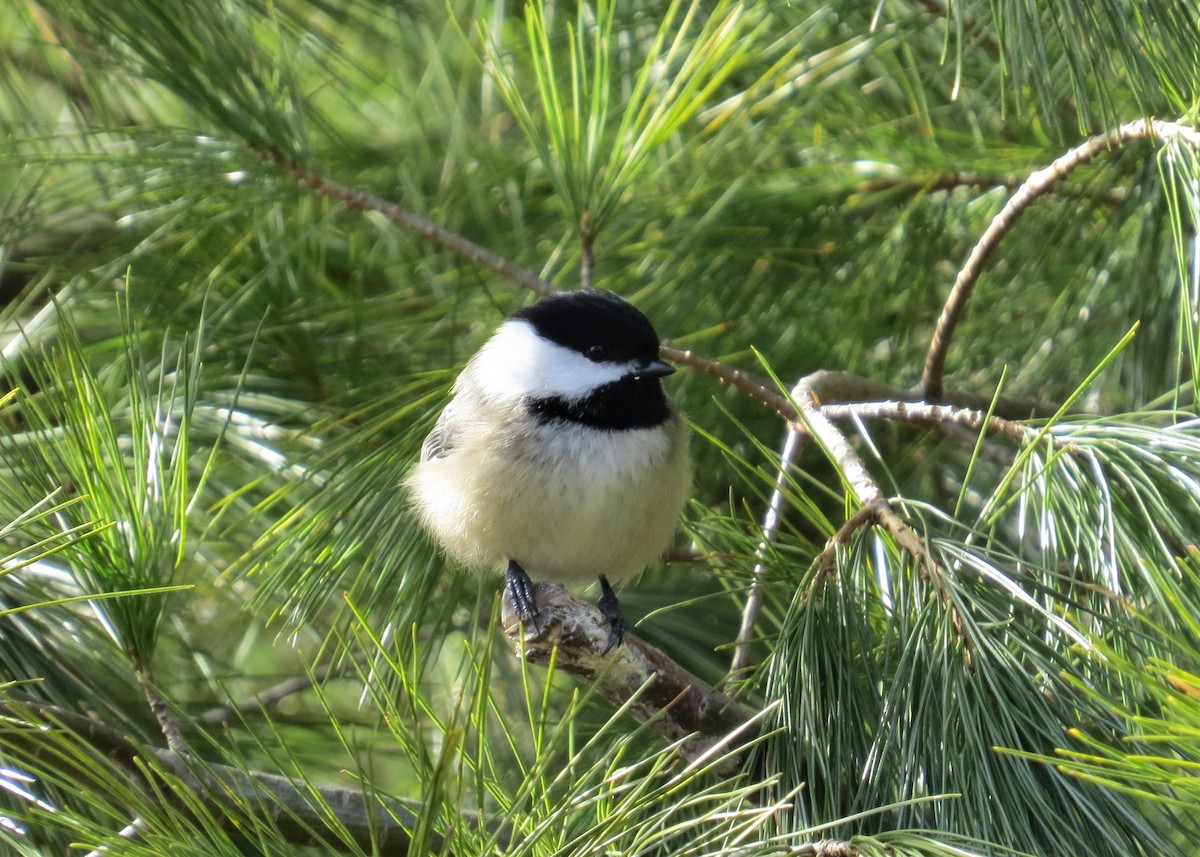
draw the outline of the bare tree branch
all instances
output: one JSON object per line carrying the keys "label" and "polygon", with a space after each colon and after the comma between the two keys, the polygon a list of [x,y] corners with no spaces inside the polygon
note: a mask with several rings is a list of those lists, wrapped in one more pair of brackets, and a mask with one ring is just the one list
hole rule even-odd
{"label": "bare tree branch", "polygon": [[837,547],[848,543],[853,534],[864,526],[875,523],[877,518],[875,509],[863,506],[847,519],[837,531],[828,539],[824,548],[815,560],[816,576],[815,583],[829,574],[835,569]]}
{"label": "bare tree branch", "polygon": [[873,510],[878,523],[891,533],[901,548],[927,567],[934,565],[922,540],[899,517],[859,456],[847,439],[821,411],[820,402],[815,391],[820,379],[820,375],[810,375],[798,382],[792,391],[792,398],[798,409],[800,422],[816,439],[834,461],[862,507]]}
{"label": "bare tree branch", "polygon": [[416,213],[407,210],[364,189],[346,186],[308,168],[276,149],[256,150],[258,155],[295,179],[323,196],[338,200],[350,208],[362,211],[374,211],[383,215],[396,225],[450,250],[543,297],[557,290],[553,284],[515,265],[511,261],[447,228]]}
{"label": "bare tree branch", "polygon": [[349,671],[347,667],[334,669],[328,665],[319,665],[313,669],[311,675],[294,676],[227,705],[218,706],[207,710],[200,715],[199,721],[206,724],[225,724],[231,721],[237,714],[260,711],[263,707],[273,705],[291,696],[311,689],[315,683],[321,682],[330,677],[339,677]]}
{"label": "bare tree branch", "polygon": [[[256,150],[258,155],[319,195],[338,200],[353,209],[380,213],[398,226],[448,249],[539,295],[548,295],[557,289],[553,284],[531,272],[515,265],[507,259],[432,221],[365,190],[344,185],[308,168],[277,150]],[[681,350],[664,339],[659,352],[665,359],[694,369],[732,386],[773,409],[786,419],[794,420],[796,415],[787,398],[765,380],[751,373],[729,367],[689,350]],[[939,400],[942,392],[930,395],[926,384],[921,391],[907,394],[887,384],[847,373],[822,371],[811,376],[820,379],[822,400],[841,402],[892,399],[911,399]],[[1052,413],[1056,410],[1038,402],[1023,400],[1003,400],[997,404],[997,415],[1015,417]],[[591,258],[594,236],[591,232],[590,218],[585,215],[580,227],[584,243],[584,286],[591,283],[593,262]],[[953,393],[943,402],[969,408],[986,408],[989,402],[985,397]]]}
{"label": "bare tree branch", "polygon": [[752,373],[730,367],[691,351],[677,348],[665,339],[660,345],[659,352],[661,357],[675,364],[686,366],[731,386],[772,409],[786,419],[794,419],[795,411],[785,396],[766,380]]}
{"label": "bare tree branch", "polygon": [[168,704],[155,685],[152,673],[143,661],[140,652],[135,651],[131,653],[133,670],[137,681],[160,728],[171,750],[182,751],[185,747],[180,726]]}
{"label": "bare tree branch", "polygon": [[989,430],[1018,442],[1027,442],[1037,435],[1035,431],[1017,422],[994,416],[989,417],[985,411],[948,405],[927,404],[923,402],[880,401],[831,404],[824,404],[819,408],[822,414],[832,420],[852,419],[881,420],[943,428],[954,426],[977,431],[985,427]]}
{"label": "bare tree branch", "polygon": [[801,447],[803,434],[794,423],[789,422],[772,493],[764,520],[762,540],[756,551],[756,564],[753,570],[753,581],[743,609],[730,667],[730,675],[735,677],[748,666],[751,641],[764,596],[763,580],[767,572],[766,557],[769,547],[775,540],[784,513],[788,474],[793,462]]}
{"label": "bare tree branch", "polygon": [[[508,636],[518,643],[518,654],[530,662],[559,669],[595,685],[596,692],[616,707],[629,705],[629,713],[671,742],[680,742],[679,752],[691,761],[716,751],[732,750],[753,740],[759,733],[754,711],[715,689],[671,660],[665,653],[626,631],[622,644],[606,653],[610,624],[596,606],[573,596],[558,583],[540,582],[534,585],[538,617],[537,628],[518,624],[513,607],[505,597],[502,614]],[[719,773],[734,774],[742,765],[741,754],[732,754],[719,765]]]}
{"label": "bare tree branch", "polygon": [[942,392],[945,365],[953,334],[964,313],[966,305],[989,257],[1023,212],[1055,183],[1083,164],[1105,151],[1112,150],[1132,140],[1155,138],[1166,140],[1178,137],[1200,149],[1200,131],[1188,126],[1151,119],[1144,119],[1123,124],[1107,132],[1091,137],[1053,161],[1050,165],[1032,173],[993,219],[970,253],[959,273],[938,320],[926,358],[920,388],[924,400],[937,400]]}

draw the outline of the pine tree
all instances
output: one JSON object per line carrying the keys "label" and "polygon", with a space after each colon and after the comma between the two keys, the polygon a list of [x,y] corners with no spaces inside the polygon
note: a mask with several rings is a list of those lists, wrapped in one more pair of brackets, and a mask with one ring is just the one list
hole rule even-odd
{"label": "pine tree", "polygon": [[[1200,8],[1194,0],[769,2],[417,3],[119,0],[0,0],[0,188],[0,848],[19,855],[563,854],[810,855],[1194,854],[1200,811],[1200,423],[1197,419],[1200,172]],[[692,426],[696,490],[672,553],[621,596],[633,633],[608,660],[578,640],[547,644],[506,625],[498,579],[451,566],[419,530],[401,486],[461,364],[507,314],[551,289],[606,287],[636,302],[666,337],[661,353],[684,368],[670,383]],[[574,594],[556,593],[554,609],[585,627],[593,613]]]}

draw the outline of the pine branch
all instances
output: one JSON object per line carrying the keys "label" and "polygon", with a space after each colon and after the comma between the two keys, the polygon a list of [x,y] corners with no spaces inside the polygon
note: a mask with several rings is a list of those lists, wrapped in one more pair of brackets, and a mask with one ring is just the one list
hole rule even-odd
{"label": "pine branch", "polygon": [[[505,597],[502,616],[508,637],[518,643],[518,655],[535,664],[555,667],[594,685],[599,695],[617,707],[628,706],[629,713],[669,741],[679,743],[679,753],[690,761],[748,744],[760,734],[755,712],[707,684],[670,659],[665,653],[626,631],[622,644],[607,652],[610,625],[597,606],[573,596],[558,583],[540,582],[534,585],[538,614],[537,628],[519,624],[512,604]],[[737,773],[744,761],[740,753],[722,760],[717,772],[726,775]]]}
{"label": "pine branch", "polygon": [[[398,226],[448,249],[541,296],[548,295],[557,289],[553,284],[514,264],[509,260],[432,221],[362,189],[341,184],[305,166],[276,150],[256,150],[260,156],[320,195],[338,200],[353,209],[380,213]],[[824,371],[813,374],[814,383],[819,379],[823,400],[844,402],[873,399],[921,399],[969,408],[986,408],[990,402],[987,398],[971,394],[954,393],[943,396],[940,387],[936,394],[914,392],[908,395],[888,384],[848,373]],[[796,415],[787,398],[763,379],[751,373],[731,368],[689,350],[681,350],[665,339],[660,346],[660,354],[665,359],[694,369],[730,385],[774,410],[786,419],[794,420]],[[1031,416],[1053,414],[1055,409],[1035,400],[1005,399],[997,403],[996,413],[1001,416]],[[579,224],[584,241],[585,286],[591,282],[593,236],[588,216]]]}
{"label": "pine branch", "polygon": [[145,663],[139,652],[135,651],[132,654],[133,668],[136,679],[159,726],[167,742],[168,747],[174,751],[182,751],[185,747],[180,726],[171,708],[156,686],[152,671]]}
{"label": "pine branch", "polygon": [[838,547],[848,543],[855,532],[865,526],[874,523],[876,519],[875,510],[864,506],[851,515],[827,541],[825,546],[814,562],[816,569],[816,577],[815,583],[835,569],[836,551]]}
{"label": "pine branch", "polygon": [[873,510],[876,521],[892,534],[901,548],[926,568],[931,568],[935,563],[921,539],[899,517],[860,457],[846,438],[822,412],[816,391],[820,377],[808,376],[796,384],[792,391],[792,399],[796,405],[800,422],[817,440],[835,462],[848,485],[862,507]]}
{"label": "pine branch", "polygon": [[[66,733],[82,740],[90,751],[123,773],[147,802],[159,801],[180,784],[192,793],[179,803],[181,809],[198,804],[206,808],[233,835],[238,831],[236,819],[250,807],[268,818],[286,841],[299,845],[312,845],[314,832],[329,831],[325,846],[346,851],[354,850],[338,836],[339,828],[358,848],[386,857],[408,857],[411,831],[417,825],[423,810],[422,804],[364,792],[361,787],[345,788],[318,785],[277,775],[211,763],[175,750],[140,746],[115,728],[103,722],[55,706],[11,697],[0,699],[0,715],[9,720],[3,737],[9,750],[56,771],[63,778],[119,800],[121,795],[113,794],[86,755],[55,753],[55,743]],[[441,853],[446,845],[439,835],[431,843],[434,853]],[[136,837],[137,820],[119,835]],[[178,783],[161,780],[153,774],[158,769]],[[507,832],[500,831],[501,845],[506,844]],[[478,823],[478,818],[464,813],[471,823]]]}
{"label": "pine branch", "polygon": [[832,420],[854,419],[879,420],[912,424],[944,429],[954,426],[975,431],[985,428],[1020,443],[1028,442],[1036,436],[1036,432],[1017,422],[988,414],[982,410],[921,402],[891,401],[859,402],[821,405],[820,410],[823,415]]}
{"label": "pine branch", "polygon": [[549,295],[557,289],[553,284],[514,264],[509,260],[449,229],[414,212],[409,211],[364,189],[344,185],[304,166],[292,158],[275,149],[255,149],[258,155],[290,176],[299,183],[326,197],[340,201],[353,210],[378,212],[393,223],[443,247],[541,296]]}
{"label": "pine branch", "polygon": [[1200,148],[1200,131],[1191,127],[1159,120],[1147,119],[1130,122],[1090,138],[1053,161],[1050,165],[1031,174],[996,215],[972,250],[959,272],[939,318],[929,347],[919,388],[925,400],[937,400],[942,394],[945,366],[954,331],[961,320],[968,301],[988,259],[1022,213],[1058,181],[1103,152],[1117,148],[1132,140],[1155,138],[1163,140],[1182,137],[1191,147]]}

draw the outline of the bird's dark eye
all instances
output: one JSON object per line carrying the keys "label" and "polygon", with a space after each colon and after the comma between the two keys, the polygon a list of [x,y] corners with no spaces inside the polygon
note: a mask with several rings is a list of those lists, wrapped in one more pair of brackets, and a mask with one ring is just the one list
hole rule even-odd
{"label": "bird's dark eye", "polygon": [[602,345],[591,345],[586,352],[586,356],[591,360],[595,362],[601,362],[607,359],[608,355],[608,349]]}

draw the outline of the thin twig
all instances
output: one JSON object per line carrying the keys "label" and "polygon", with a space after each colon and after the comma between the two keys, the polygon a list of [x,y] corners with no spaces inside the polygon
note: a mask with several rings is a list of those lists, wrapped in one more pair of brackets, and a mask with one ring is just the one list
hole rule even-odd
{"label": "thin twig", "polygon": [[766,381],[751,373],[729,367],[717,361],[699,355],[690,350],[679,349],[665,339],[660,345],[659,352],[664,359],[678,365],[686,366],[733,387],[774,410],[785,419],[795,419],[795,411],[786,397]]}
{"label": "thin twig", "polygon": [[879,420],[945,428],[955,426],[976,431],[986,427],[991,431],[1022,443],[1031,439],[1037,432],[1017,422],[988,414],[981,410],[921,402],[889,401],[824,404],[819,408],[822,414],[832,420],[854,419]]}
{"label": "thin twig", "polygon": [[1131,140],[1157,138],[1165,140],[1177,137],[1185,138],[1191,146],[1200,147],[1200,130],[1179,124],[1146,118],[1123,124],[1107,132],[1091,137],[1053,161],[1050,165],[1032,173],[993,219],[970,253],[959,273],[938,320],[926,357],[920,388],[925,400],[936,400],[941,396],[946,360],[955,329],[960,321],[976,284],[989,257],[1023,212],[1055,183],[1083,164],[1105,151],[1113,149]]}
{"label": "thin twig", "polygon": [[[556,290],[552,283],[435,222],[360,188],[346,186],[308,168],[280,152],[273,150],[257,150],[259,155],[305,186],[324,196],[338,200],[353,209],[380,213],[398,226],[446,248],[539,295],[546,295]],[[665,359],[694,369],[728,384],[773,409],[787,420],[794,420],[796,415],[787,398],[766,381],[750,373],[729,367],[689,350],[681,350],[664,339],[659,351]],[[889,385],[846,373],[822,372],[822,392],[825,400],[849,401],[855,398],[902,398],[906,394]],[[1048,410],[1045,404],[1023,400],[1003,400],[997,404],[996,413],[1002,416],[1033,416]],[[584,260],[581,278],[585,284],[592,281],[590,218],[585,217],[580,227],[584,240]],[[946,403],[969,407],[987,407],[987,399],[966,394],[953,394]],[[845,389],[847,385],[860,394],[854,395]],[[835,396],[834,387],[843,387]],[[866,388],[875,391],[864,395]]]}
{"label": "thin twig", "polygon": [[[905,391],[886,383],[848,372],[820,370],[807,377],[823,408],[836,404],[862,404],[892,400],[922,407],[945,407],[983,412],[994,404],[989,396],[955,391],[944,391],[938,402],[930,403],[922,400],[918,391]],[[774,411],[786,420],[796,420],[797,414],[790,401],[768,380],[754,373],[733,368],[690,350],[680,349],[664,339],[658,351],[663,359],[689,368],[729,385]],[[1041,401],[1022,398],[1002,397],[995,401],[993,411],[997,418],[1013,420],[1053,416],[1058,410],[1058,406]]]}
{"label": "thin twig", "polygon": [[794,423],[789,422],[780,456],[775,482],[764,519],[762,538],[756,551],[756,564],[753,570],[753,579],[743,610],[730,667],[730,675],[736,678],[748,665],[753,632],[764,597],[763,581],[767,573],[766,559],[769,548],[775,541],[786,503],[786,492],[789,471],[795,458],[802,446],[803,434]]}
{"label": "thin twig", "polygon": [[580,266],[580,288],[586,290],[594,287],[594,246],[595,236],[592,230],[592,218],[591,213],[585,211],[581,217],[580,226],[581,257]]}
{"label": "thin twig", "polygon": [[877,519],[876,510],[871,507],[863,506],[847,519],[827,541],[825,546],[814,562],[816,570],[813,583],[818,583],[835,569],[836,551],[838,547],[848,543],[855,532],[865,526],[875,523]]}
{"label": "thin twig", "polygon": [[974,645],[967,631],[967,627],[953,601],[946,570],[934,558],[927,549],[923,539],[912,530],[897,513],[847,439],[822,411],[814,389],[820,373],[801,380],[793,389],[792,396],[800,413],[800,419],[837,465],[865,512],[861,522],[855,522],[852,532],[868,520],[872,520],[891,534],[900,548],[917,562],[923,578],[930,581],[946,603],[951,603],[952,621],[964,644],[968,660],[972,658]]}
{"label": "thin twig", "polygon": [[800,846],[796,851],[792,852],[797,857],[803,857],[803,855],[812,855],[812,857],[861,857],[861,852],[850,843],[844,841],[827,839]]}
{"label": "thin twig", "polygon": [[336,670],[328,665],[321,665],[313,669],[311,675],[294,676],[248,696],[229,705],[214,707],[201,714],[198,720],[207,724],[227,724],[238,714],[258,711],[267,706],[273,705],[293,695],[304,692],[312,688],[315,682],[321,682],[330,676],[339,677],[345,669]]}
{"label": "thin twig", "polygon": [[182,751],[185,747],[180,726],[164,697],[159,692],[155,685],[152,672],[143,663],[139,654],[135,652],[132,657],[135,676],[147,700],[149,706],[171,750]]}
{"label": "thin twig", "polygon": [[362,188],[353,188],[334,181],[306,167],[276,149],[258,149],[258,154],[302,184],[322,195],[340,201],[351,209],[378,212],[396,225],[444,247],[543,297],[557,290],[553,284],[518,266],[498,254],[423,216],[405,209]]}

